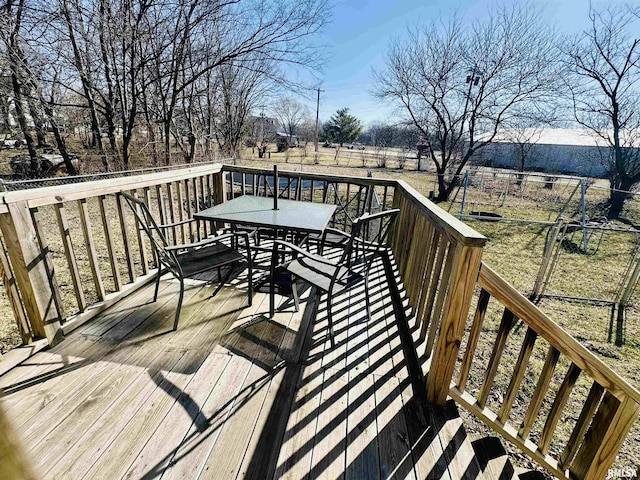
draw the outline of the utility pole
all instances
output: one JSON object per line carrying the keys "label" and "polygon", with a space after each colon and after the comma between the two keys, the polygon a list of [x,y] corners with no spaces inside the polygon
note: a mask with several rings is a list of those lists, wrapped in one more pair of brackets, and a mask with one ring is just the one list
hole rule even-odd
{"label": "utility pole", "polygon": [[319,110],[320,94],[321,90],[319,87],[317,90],[317,104],[316,113],[315,136],[315,157],[314,161],[316,164],[319,163],[318,155],[319,155],[318,143],[318,139],[319,117]]}

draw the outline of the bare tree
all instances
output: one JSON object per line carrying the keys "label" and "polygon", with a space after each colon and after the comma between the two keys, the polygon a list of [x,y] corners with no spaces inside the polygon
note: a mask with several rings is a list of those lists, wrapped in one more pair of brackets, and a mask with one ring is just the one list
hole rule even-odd
{"label": "bare tree", "polygon": [[273,104],[273,110],[284,132],[289,135],[289,141],[292,141],[293,136],[297,134],[299,128],[303,122],[309,115],[306,107],[297,101],[287,97],[281,97]]}
{"label": "bare tree", "polygon": [[392,43],[387,54],[386,69],[376,74],[377,84],[376,93],[380,98],[393,101],[418,129],[424,138],[434,139],[429,145],[429,154],[436,167],[438,182],[437,201],[446,200],[455,187],[457,179],[468,161],[476,152],[491,142],[505,123],[520,112],[523,105],[532,105],[549,100],[556,92],[558,62],[553,31],[541,21],[540,12],[528,3],[494,9],[485,19],[466,24],[458,17],[410,29],[405,40]]}
{"label": "bare tree", "polygon": [[617,218],[621,212],[629,191],[640,182],[640,39],[638,35],[640,6],[607,7],[603,11],[590,10],[590,27],[578,36],[566,51],[566,66],[568,70],[568,80],[576,121],[582,126],[590,130],[596,138],[602,139],[608,148],[603,163],[608,172],[611,186],[609,218]]}
{"label": "bare tree", "polygon": [[1,11],[0,33],[7,49],[15,111],[18,123],[26,142],[31,161],[31,171],[40,174],[40,169],[35,144],[27,122],[24,74],[23,67],[25,63],[25,57],[21,39],[21,32],[23,17],[25,9],[25,0],[8,1]]}
{"label": "bare tree", "polygon": [[[539,141],[543,134],[545,129],[552,127],[558,121],[557,108],[550,106],[547,108],[542,108],[538,105],[533,109],[526,108],[518,114],[512,117],[509,121],[505,123],[502,135],[505,139],[514,145],[516,153],[516,164],[519,171],[524,172],[529,166],[531,158],[531,153],[535,144]],[[519,174],[518,179],[518,186],[523,176]]]}
{"label": "bare tree", "polygon": [[246,130],[248,116],[259,98],[265,98],[271,86],[262,72],[268,70],[268,65],[260,65],[260,60],[251,65],[244,61],[242,65],[225,65],[220,67],[219,93],[216,111],[212,112],[215,116],[215,134],[218,144],[223,155],[237,157],[240,153],[241,142]]}

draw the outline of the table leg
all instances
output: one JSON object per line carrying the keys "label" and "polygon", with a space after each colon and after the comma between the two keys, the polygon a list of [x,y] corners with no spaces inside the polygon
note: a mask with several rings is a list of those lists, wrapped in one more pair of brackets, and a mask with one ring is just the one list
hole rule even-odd
{"label": "table leg", "polygon": [[273,318],[275,313],[275,286],[276,266],[278,258],[278,247],[276,242],[274,241],[272,249],[272,255],[270,269],[270,277],[269,300],[269,318]]}

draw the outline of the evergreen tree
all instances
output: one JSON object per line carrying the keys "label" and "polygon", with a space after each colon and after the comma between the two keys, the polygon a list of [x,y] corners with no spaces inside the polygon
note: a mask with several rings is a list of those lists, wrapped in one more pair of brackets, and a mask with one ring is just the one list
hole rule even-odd
{"label": "evergreen tree", "polygon": [[339,143],[342,148],[344,143],[352,143],[360,135],[362,128],[360,121],[355,117],[348,113],[348,108],[342,108],[337,111],[324,126],[321,139],[325,141]]}

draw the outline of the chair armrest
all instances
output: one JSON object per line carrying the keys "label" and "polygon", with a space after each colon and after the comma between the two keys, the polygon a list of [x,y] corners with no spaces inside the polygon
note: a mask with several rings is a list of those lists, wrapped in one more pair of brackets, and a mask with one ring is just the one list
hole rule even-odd
{"label": "chair armrest", "polygon": [[337,234],[343,236],[347,238],[350,237],[350,234],[342,230],[337,229],[329,227],[326,227],[324,231],[323,236],[326,236],[326,233],[330,233]]}
{"label": "chair armrest", "polygon": [[172,245],[164,248],[168,251],[173,251],[186,250],[196,248],[202,246],[208,245],[208,244],[237,236],[235,233],[228,233],[220,235],[214,237],[210,237],[200,241],[186,244],[176,245]]}
{"label": "chair armrest", "polygon": [[280,240],[274,240],[274,246],[281,245],[286,247],[294,251],[303,256],[314,260],[321,263],[332,266],[336,266],[337,262],[328,259],[324,257],[313,254],[289,242],[284,241]]}
{"label": "chair armrest", "polygon": [[187,219],[180,221],[168,224],[166,224],[158,225],[158,229],[165,229],[174,227],[182,225],[188,223],[197,221],[199,220],[195,219],[191,218],[192,219]]}

